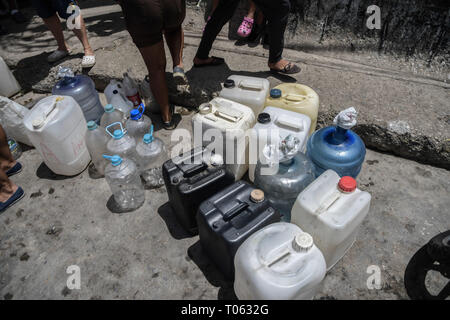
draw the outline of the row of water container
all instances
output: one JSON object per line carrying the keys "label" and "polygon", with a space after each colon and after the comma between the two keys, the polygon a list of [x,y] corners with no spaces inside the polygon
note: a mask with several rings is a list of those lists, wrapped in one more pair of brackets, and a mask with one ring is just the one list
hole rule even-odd
{"label": "row of water container", "polygon": [[[267,191],[255,179],[255,186],[242,180],[236,181],[234,176],[223,162],[222,156],[210,152],[207,148],[199,147],[165,162],[163,166],[163,175],[169,199],[174,215],[185,230],[192,234],[199,234],[201,244],[205,252],[226,277],[234,280],[235,294],[241,299],[312,299],[318,290],[327,270],[329,270],[340,260],[355,241],[359,227],[368,213],[371,199],[370,194],[357,188],[356,180],[350,176],[340,177],[334,170],[328,169],[315,180],[312,176],[308,183],[302,182],[303,188],[292,184],[292,190],[284,187],[290,196],[295,194],[294,201],[280,193],[273,193],[273,188]],[[282,176],[276,174],[269,178],[280,185],[284,183]],[[311,165],[307,163],[297,163],[299,167]],[[258,178],[260,168],[257,166],[255,174]],[[285,217],[289,212],[289,220]]]}
{"label": "row of water container", "polygon": [[[343,111],[336,117],[334,125],[315,131],[319,102],[318,96],[311,88],[297,84],[283,84],[269,91],[268,80],[238,76],[231,76],[225,83],[219,97],[200,107],[192,122],[196,148],[163,164],[163,175],[171,206],[180,224],[191,234],[198,233],[203,249],[227,278],[234,279],[235,294],[241,299],[313,299],[327,271],[339,261],[354,242],[360,225],[368,213],[371,195],[357,188],[355,178],[359,174],[365,155],[365,144],[350,128],[356,124],[356,111],[352,108]],[[210,128],[222,133],[222,146],[218,146],[216,139],[211,143],[211,135],[205,134]],[[261,133],[271,138],[260,148],[257,139]],[[252,184],[241,180],[248,168]],[[249,160],[256,149],[257,161],[255,166]],[[251,133],[249,143],[244,136],[249,129]],[[245,148],[240,148],[238,141],[244,139]],[[202,138],[195,139],[199,131]],[[226,155],[233,152],[231,159]],[[277,133],[274,139],[271,131]]]}

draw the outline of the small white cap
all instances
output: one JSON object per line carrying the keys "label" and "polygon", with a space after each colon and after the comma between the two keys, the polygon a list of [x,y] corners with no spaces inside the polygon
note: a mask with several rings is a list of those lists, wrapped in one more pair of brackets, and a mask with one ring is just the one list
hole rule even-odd
{"label": "small white cap", "polygon": [[200,105],[198,109],[200,114],[204,115],[207,114],[211,113],[212,111],[212,107],[210,103],[204,103]]}
{"label": "small white cap", "polygon": [[39,117],[34,119],[33,118],[32,124],[33,128],[38,129],[42,127],[44,125],[45,119],[41,117]]}
{"label": "small white cap", "polygon": [[211,154],[210,161],[211,165],[215,166],[219,166],[223,164],[223,157],[221,155],[217,154],[213,154],[212,156]]}
{"label": "small white cap", "polygon": [[311,235],[305,232],[304,232],[295,236],[295,237],[292,242],[292,246],[295,251],[300,252],[305,252],[312,248],[313,244],[313,239]]}

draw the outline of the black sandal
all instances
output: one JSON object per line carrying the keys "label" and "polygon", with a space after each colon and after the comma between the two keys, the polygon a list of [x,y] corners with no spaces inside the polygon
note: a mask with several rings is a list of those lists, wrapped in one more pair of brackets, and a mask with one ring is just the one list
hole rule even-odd
{"label": "black sandal", "polygon": [[291,74],[299,73],[301,70],[301,68],[295,64],[294,64],[291,62],[289,62],[284,68],[280,70],[272,68],[270,68],[270,71],[274,73]]}
{"label": "black sandal", "polygon": [[224,58],[223,58],[212,56],[211,59],[211,61],[207,63],[197,64],[194,63],[194,67],[198,68],[203,67],[212,66],[216,66],[224,64],[225,62]]}
{"label": "black sandal", "polygon": [[170,109],[171,119],[170,121],[162,121],[162,125],[165,130],[172,130],[176,128],[177,126],[176,122],[174,120],[174,109],[175,109],[173,105],[170,105]]}

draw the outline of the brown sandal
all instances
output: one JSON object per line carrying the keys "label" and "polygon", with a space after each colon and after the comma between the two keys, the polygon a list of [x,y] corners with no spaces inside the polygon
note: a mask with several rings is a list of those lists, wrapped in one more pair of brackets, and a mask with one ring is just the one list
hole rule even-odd
{"label": "brown sandal", "polygon": [[294,64],[291,62],[287,63],[283,69],[278,69],[270,68],[270,71],[275,73],[290,74],[295,74],[300,72],[301,70],[301,68],[295,64]]}

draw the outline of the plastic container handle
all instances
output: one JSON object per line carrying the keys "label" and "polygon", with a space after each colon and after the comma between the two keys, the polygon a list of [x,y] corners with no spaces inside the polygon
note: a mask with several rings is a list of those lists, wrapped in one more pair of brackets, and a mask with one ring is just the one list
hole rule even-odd
{"label": "plastic container handle", "polygon": [[224,215],[223,218],[224,221],[228,221],[232,219],[239,214],[247,209],[249,205],[247,204],[249,203],[241,202],[240,203]]}
{"label": "plastic container handle", "polygon": [[142,111],[140,111],[139,116],[139,118],[143,118],[142,117],[145,111],[145,107],[143,103],[142,101],[141,104],[140,103],[137,109],[139,110],[142,109]]}
{"label": "plastic container handle", "polygon": [[107,126],[106,126],[105,130],[110,136],[114,138],[114,136],[108,129],[112,126],[116,125],[120,125],[121,131],[124,132],[123,127],[121,122],[115,122],[111,124]]}
{"label": "plastic container handle", "polygon": [[281,125],[284,126],[294,129],[298,130],[299,131],[304,131],[303,122],[298,122],[293,119],[289,117],[285,117],[281,116],[279,117],[278,117],[276,122]]}
{"label": "plastic container handle", "polygon": [[308,95],[292,94],[287,94],[285,97],[286,100],[294,102],[300,102],[307,99],[308,97]]}
{"label": "plastic container handle", "polygon": [[263,90],[264,87],[263,86],[262,81],[243,80],[239,82],[239,87],[244,89],[248,89],[252,90],[259,91]]}

